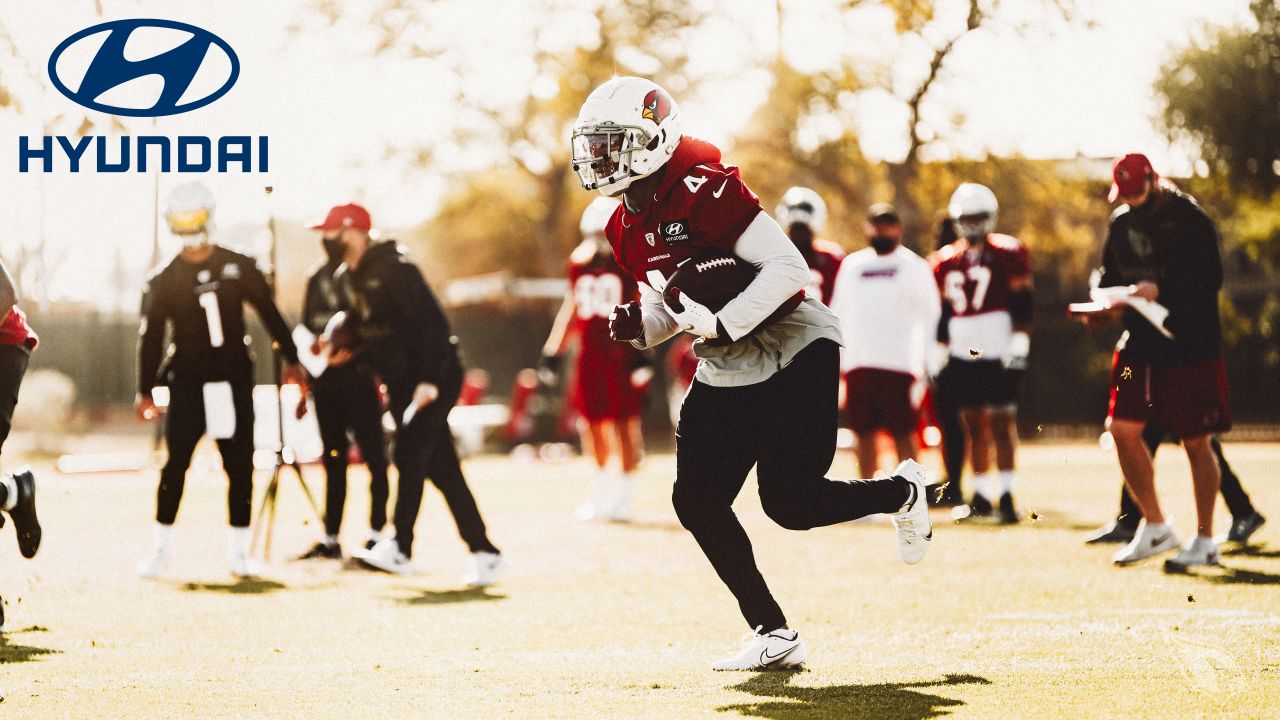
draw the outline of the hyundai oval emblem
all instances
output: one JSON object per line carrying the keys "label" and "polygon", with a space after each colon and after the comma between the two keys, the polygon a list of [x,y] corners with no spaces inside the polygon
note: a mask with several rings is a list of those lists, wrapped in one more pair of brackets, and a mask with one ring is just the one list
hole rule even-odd
{"label": "hyundai oval emblem", "polygon": [[[238,79],[239,61],[231,46],[213,33],[190,24],[162,19],[127,19],[102,23],[82,30],[65,39],[52,53],[48,65],[50,79],[59,92],[81,106],[108,114],[139,117],[154,117],[180,114],[208,105],[226,94]],[[108,33],[83,71],[74,66],[84,66],[87,53],[75,53],[77,44],[93,44],[89,37]],[[139,51],[146,52],[148,45],[166,48],[155,54],[138,57]],[[61,70],[58,62],[67,51],[72,51]],[[157,76],[162,83],[156,93],[156,83],[148,76]],[[226,76],[221,85],[213,89],[222,75]],[[137,99],[133,104],[110,104]],[[111,92],[131,82],[123,91]],[[109,94],[110,101],[100,99]]]}

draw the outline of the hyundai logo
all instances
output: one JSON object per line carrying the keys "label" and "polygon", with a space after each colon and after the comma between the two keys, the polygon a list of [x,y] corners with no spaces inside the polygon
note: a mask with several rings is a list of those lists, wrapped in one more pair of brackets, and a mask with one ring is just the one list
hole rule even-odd
{"label": "hyundai logo", "polygon": [[55,87],[72,101],[89,109],[115,115],[153,117],[180,114],[208,105],[226,94],[238,79],[240,62],[228,43],[206,30],[189,24],[163,19],[128,19],[101,23],[74,33],[55,48],[48,63],[49,76]]}
{"label": "hyundai logo", "polygon": [[667,235],[676,235],[682,233],[684,228],[682,224],[678,223],[671,223],[667,228]]}

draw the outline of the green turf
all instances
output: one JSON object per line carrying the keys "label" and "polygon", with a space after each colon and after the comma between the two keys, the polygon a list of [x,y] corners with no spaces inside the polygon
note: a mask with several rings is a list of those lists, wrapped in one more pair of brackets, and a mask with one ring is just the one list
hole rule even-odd
{"label": "green turf", "polygon": [[[1113,510],[1118,489],[1114,457],[1088,445],[1025,445],[1021,457],[1020,500],[1039,520],[1011,529],[951,525],[939,513],[932,552],[918,567],[899,563],[890,527],[875,521],[798,533],[777,528],[762,515],[751,480],[737,506],[775,594],[811,648],[808,671],[788,674],[712,673],[706,664],[735,648],[745,624],[689,536],[677,526],[668,498],[674,463],[668,454],[648,458],[640,485],[637,521],[631,527],[577,523],[571,513],[587,490],[583,462],[518,464],[497,456],[471,460],[466,466],[496,543],[507,552],[513,569],[499,586],[476,592],[457,585],[464,553],[437,493],[429,492],[421,515],[413,578],[393,578],[326,561],[284,562],[281,557],[303,551],[319,532],[295,486],[282,488],[274,560],[261,580],[234,583],[225,573],[225,484],[206,455],[190,479],[175,535],[179,552],[165,581],[138,581],[132,568],[149,544],[155,473],[64,477],[40,472],[45,544],[35,562],[19,559],[9,527],[0,532],[0,584],[11,630],[0,643],[0,717],[27,717],[730,718],[1029,718],[1276,717],[1280,695],[1280,445],[1228,444],[1228,453],[1263,512],[1275,518],[1259,535],[1260,549],[1225,556],[1225,570],[1194,576],[1166,576],[1155,562],[1124,570],[1110,567],[1111,548],[1084,548],[1080,538]],[[1157,476],[1178,530],[1189,533],[1193,515],[1185,460],[1175,448],[1163,450]],[[343,539],[354,548],[368,507],[364,473],[355,473]],[[841,454],[835,474],[852,475],[852,458]],[[319,491],[320,470],[312,467],[307,476]]]}

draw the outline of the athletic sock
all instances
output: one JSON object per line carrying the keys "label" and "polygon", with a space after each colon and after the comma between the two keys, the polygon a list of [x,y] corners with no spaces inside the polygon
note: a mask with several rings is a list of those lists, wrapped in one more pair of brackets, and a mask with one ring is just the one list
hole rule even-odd
{"label": "athletic sock", "polygon": [[228,538],[229,542],[229,549],[233,552],[248,555],[251,541],[251,531],[249,527],[233,527],[229,528]]}
{"label": "athletic sock", "polygon": [[997,499],[994,494],[993,479],[990,473],[981,473],[975,475],[973,479],[975,492],[983,498],[989,501]]}
{"label": "athletic sock", "polygon": [[16,505],[18,498],[16,483],[11,475],[6,475],[0,478],[0,509],[7,511],[12,510]]}
{"label": "athletic sock", "polygon": [[998,477],[1002,494],[1011,494],[1014,486],[1015,472],[1012,470],[1005,470],[998,473]]}
{"label": "athletic sock", "polygon": [[159,523],[154,526],[154,543],[156,548],[166,550],[172,545],[172,538],[173,526]]}

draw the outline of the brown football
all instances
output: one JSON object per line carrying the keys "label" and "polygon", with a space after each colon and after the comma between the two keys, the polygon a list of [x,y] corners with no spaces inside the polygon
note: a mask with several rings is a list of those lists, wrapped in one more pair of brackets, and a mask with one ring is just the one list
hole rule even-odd
{"label": "brown football", "polygon": [[668,280],[663,293],[665,305],[677,312],[683,311],[683,306],[680,302],[680,294],[685,295],[715,312],[719,312],[725,305],[740,294],[755,278],[757,271],[752,265],[733,255],[714,251],[707,251],[693,257],[680,264],[675,272]]}

